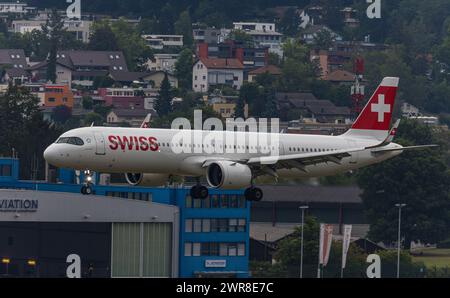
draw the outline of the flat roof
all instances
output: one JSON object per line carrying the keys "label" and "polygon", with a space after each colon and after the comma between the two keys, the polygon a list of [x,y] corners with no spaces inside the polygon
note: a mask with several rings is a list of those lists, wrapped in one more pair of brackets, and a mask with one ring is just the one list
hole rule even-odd
{"label": "flat roof", "polygon": [[262,186],[261,188],[265,194],[262,202],[290,202],[333,203],[352,203],[361,204],[362,202],[360,197],[362,190],[356,186],[322,186],[300,185],[291,185],[287,186],[279,185],[274,186]]}
{"label": "flat roof", "polygon": [[176,206],[151,202],[94,195],[86,196],[80,194],[57,192],[0,189],[0,222],[175,222],[175,215],[180,209]]}

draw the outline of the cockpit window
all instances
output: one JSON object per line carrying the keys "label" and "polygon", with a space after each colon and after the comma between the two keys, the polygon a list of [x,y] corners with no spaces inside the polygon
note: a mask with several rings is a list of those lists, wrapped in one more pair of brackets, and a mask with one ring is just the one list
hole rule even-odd
{"label": "cockpit window", "polygon": [[69,144],[79,146],[83,146],[84,144],[83,140],[81,138],[75,137],[63,137],[59,139],[58,140],[56,143],[61,144]]}

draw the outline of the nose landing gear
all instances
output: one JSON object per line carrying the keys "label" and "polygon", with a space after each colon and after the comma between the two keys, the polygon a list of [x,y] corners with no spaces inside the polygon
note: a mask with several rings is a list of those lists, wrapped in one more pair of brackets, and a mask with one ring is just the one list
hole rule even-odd
{"label": "nose landing gear", "polygon": [[262,200],[263,198],[263,191],[259,188],[253,187],[253,186],[251,187],[246,189],[244,194],[247,201],[254,201],[258,202]]}
{"label": "nose landing gear", "polygon": [[93,189],[92,187],[93,183],[92,182],[93,178],[93,174],[90,170],[86,170],[85,172],[84,170],[84,182],[82,187],[81,188],[81,194],[86,195],[90,195],[93,193]]}

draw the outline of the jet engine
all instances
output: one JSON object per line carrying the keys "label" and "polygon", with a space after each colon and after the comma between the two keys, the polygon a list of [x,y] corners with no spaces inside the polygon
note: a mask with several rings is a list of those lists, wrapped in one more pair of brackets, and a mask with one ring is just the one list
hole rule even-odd
{"label": "jet engine", "polygon": [[168,180],[170,175],[168,174],[163,174],[147,173],[141,174],[143,173],[126,173],[125,176],[127,183],[133,186],[146,186],[153,187],[164,186]]}
{"label": "jet engine", "polygon": [[251,186],[252,177],[252,173],[250,168],[246,165],[230,161],[218,161],[209,165],[207,169],[207,180],[209,185],[214,188],[229,189],[239,189],[246,188]]}

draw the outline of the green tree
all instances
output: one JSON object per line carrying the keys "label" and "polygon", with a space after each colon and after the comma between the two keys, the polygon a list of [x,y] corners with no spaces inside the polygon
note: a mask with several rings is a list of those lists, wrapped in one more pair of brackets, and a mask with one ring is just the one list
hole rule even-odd
{"label": "green tree", "polygon": [[179,18],[175,24],[175,33],[181,35],[183,35],[183,41],[185,46],[189,48],[193,47],[193,37],[192,22],[191,17],[189,13],[189,10],[185,10],[180,14]]}
{"label": "green tree", "polygon": [[[450,172],[441,152],[435,149],[417,151],[415,152],[406,152],[392,160],[360,170],[357,178],[359,186],[363,189],[362,198],[370,225],[369,237],[375,241],[383,241],[389,244],[397,240],[398,209],[394,205],[398,203],[404,203],[408,205],[403,209],[402,224],[402,233],[405,238],[404,244],[408,248],[411,241],[420,241],[424,243],[435,243],[448,237],[450,229]],[[397,142],[406,145],[435,143],[431,129],[416,122],[408,120],[403,122],[399,129]]]}
{"label": "green tree", "polygon": [[290,92],[294,92],[308,89],[315,77],[315,70],[309,58],[309,49],[302,44],[299,39],[287,41],[284,46],[284,50],[285,58],[283,63],[282,72],[281,88],[285,91]]}
{"label": "green tree", "polygon": [[171,86],[168,77],[167,72],[161,84],[161,86],[157,100],[155,105],[155,109],[160,117],[163,117],[168,115],[172,110],[172,105]]}
{"label": "green tree", "polygon": [[245,119],[246,117],[245,112],[245,108],[246,104],[245,100],[242,96],[241,93],[236,103],[235,113],[234,117],[236,118],[240,118]]}
{"label": "green tree", "polygon": [[326,30],[322,30],[318,32],[314,38],[314,44],[315,48],[320,49],[326,50],[330,49],[333,45],[334,41],[333,42],[333,37],[330,31]]}
{"label": "green tree", "polygon": [[266,88],[265,93],[264,91],[265,103],[265,109],[262,116],[266,118],[277,118],[278,116],[278,105],[277,100],[275,94],[275,89],[271,88]]}
{"label": "green tree", "polygon": [[136,27],[130,24],[124,19],[120,19],[110,24],[112,32],[113,32],[116,38],[118,46],[123,52],[125,56],[128,66],[130,70],[138,71],[142,71],[146,68],[145,64],[148,60],[153,58],[153,52],[148,46],[145,41]]}
{"label": "green tree", "polygon": [[[313,278],[317,276],[319,245],[320,225],[315,218],[306,215],[304,230],[304,256],[303,277]],[[300,259],[301,233],[301,228],[296,228],[294,233],[279,242],[277,250],[274,257],[286,271],[286,276],[281,277],[299,277]],[[365,272],[366,262],[365,264],[366,256],[356,245],[352,244],[349,249],[347,260],[347,264],[345,272],[345,277],[363,277]],[[334,242],[331,248],[329,261],[328,265],[324,268],[324,277],[331,277],[336,278],[340,276],[340,270],[342,251],[342,242]]]}
{"label": "green tree", "polygon": [[83,96],[82,101],[82,105],[83,109],[90,110],[93,108],[93,100],[91,96]]}
{"label": "green tree", "polygon": [[89,126],[93,124],[96,126],[102,126],[104,122],[104,118],[100,114],[93,112],[92,112],[85,115],[83,121],[84,122],[84,126]]}
{"label": "green tree", "polygon": [[53,109],[51,117],[53,121],[57,123],[62,125],[66,123],[68,119],[72,116],[72,109],[64,105],[59,105],[61,106],[58,106]]}
{"label": "green tree", "polygon": [[245,46],[249,47],[253,47],[254,46],[254,42],[253,37],[244,31],[243,30],[235,29],[230,33],[230,39],[238,43],[242,43]]}
{"label": "green tree", "polygon": [[264,106],[264,105],[261,106],[260,98],[262,97],[261,95],[260,88],[259,84],[255,83],[256,82],[251,83],[245,82],[241,88],[240,90],[239,97],[242,101],[247,103],[249,106],[250,111],[249,112],[251,115],[255,117],[261,114],[263,110]]}
{"label": "green tree", "polygon": [[47,71],[47,80],[55,83],[57,77],[56,73],[57,53],[62,43],[64,32],[65,32],[63,20],[56,9],[53,9],[45,25],[42,26],[42,33],[48,38],[49,46],[48,62]]}
{"label": "green tree", "polygon": [[295,7],[290,7],[292,8],[287,9],[280,21],[278,25],[279,29],[280,27],[281,32],[288,36],[294,36],[298,33],[300,24],[300,18]]}
{"label": "green tree", "polygon": [[187,48],[182,50],[175,64],[175,74],[178,80],[178,84],[180,89],[184,92],[192,89],[192,85],[193,59],[193,51]]}
{"label": "green tree", "polygon": [[20,167],[20,175],[21,179],[44,179],[45,174],[44,167],[43,153],[46,147],[56,140],[61,133],[58,128],[43,120],[39,107],[39,100],[27,90],[19,86],[10,85],[6,93],[0,96],[0,155],[6,156],[10,156],[13,150],[16,152],[21,160]]}
{"label": "green tree", "polygon": [[115,35],[107,21],[100,21],[94,23],[88,46],[89,50],[100,51],[118,51],[119,47],[118,42]]}

